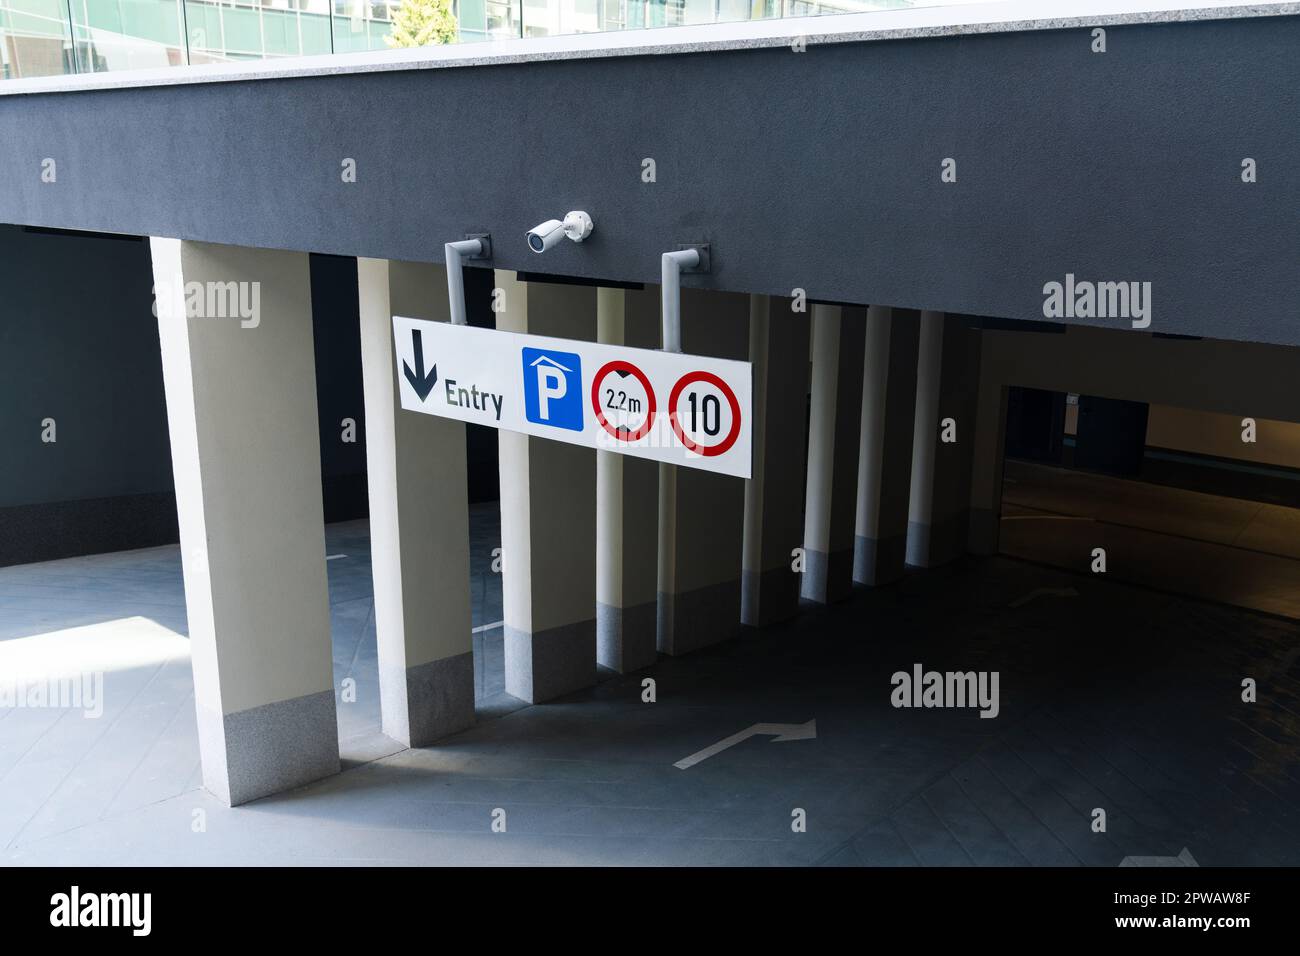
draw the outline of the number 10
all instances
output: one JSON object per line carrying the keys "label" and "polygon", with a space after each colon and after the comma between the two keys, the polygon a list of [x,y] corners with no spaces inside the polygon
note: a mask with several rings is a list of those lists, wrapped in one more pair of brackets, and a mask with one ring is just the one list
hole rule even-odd
{"label": "number 10", "polygon": [[711,436],[718,435],[720,428],[721,408],[720,401],[716,395],[708,394],[698,401],[697,393],[691,392],[688,396],[688,403],[690,407],[690,429],[693,433],[699,429],[701,416],[704,434]]}

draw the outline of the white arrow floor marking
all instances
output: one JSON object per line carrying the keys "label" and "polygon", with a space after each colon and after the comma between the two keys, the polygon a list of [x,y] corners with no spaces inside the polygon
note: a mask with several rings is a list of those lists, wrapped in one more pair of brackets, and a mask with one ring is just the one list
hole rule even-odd
{"label": "white arrow floor marking", "polygon": [[787,724],[759,723],[720,741],[675,763],[676,768],[685,770],[755,735],[774,735],[774,742],[808,739],[816,738],[816,722],[814,718],[803,724]]}
{"label": "white arrow floor marking", "polygon": [[1188,849],[1185,846],[1178,856],[1125,856],[1118,866],[1122,867],[1200,867]]}

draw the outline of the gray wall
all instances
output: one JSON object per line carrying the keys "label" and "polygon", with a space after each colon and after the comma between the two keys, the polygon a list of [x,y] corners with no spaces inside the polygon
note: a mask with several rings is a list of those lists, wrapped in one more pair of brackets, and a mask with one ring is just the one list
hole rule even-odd
{"label": "gray wall", "polygon": [[[354,258],[314,255],[310,257],[312,311],[324,511],[326,522],[363,517],[368,513],[366,475],[364,401],[361,378],[359,308],[356,262]],[[355,420],[355,442],[344,442],[343,419]]]}
{"label": "gray wall", "polygon": [[[0,224],[0,565],[164,544],[177,540],[176,514],[157,325],[152,310],[152,270],[147,240],[131,237],[47,232]],[[311,272],[324,508],[328,522],[366,516],[364,409],[361,388],[356,268],[353,258],[311,256]],[[343,417],[357,419],[356,443],[341,441]],[[57,442],[42,443],[42,419],[55,419]]]}
{"label": "gray wall", "polygon": [[[152,313],[152,276],[148,244],[143,240],[29,233],[13,226],[0,226],[0,443],[5,467],[0,468],[0,506],[30,505],[79,499],[171,492],[172,478],[156,319]],[[48,417],[57,422],[57,443],[41,443],[41,420]]]}
{"label": "gray wall", "polygon": [[[140,239],[35,233],[0,224],[0,565],[165,543],[176,539],[176,519],[157,329],[152,310],[152,278],[148,244]],[[54,418],[57,442],[42,442],[42,419]]]}
{"label": "gray wall", "polygon": [[[1087,29],[812,46],[803,54],[780,48],[0,97],[0,219],[397,259],[437,260],[442,241],[480,230],[494,234],[497,267],[632,281],[657,281],[659,253],[682,241],[712,242],[714,275],[685,283],[787,295],[797,286],[819,299],[1041,320],[1044,283],[1072,273],[1085,280],[1152,282],[1155,331],[1299,343],[1300,179],[1291,173],[1300,149],[1300,17],[1109,27],[1107,54],[1093,54]],[[525,249],[524,230],[574,207],[594,215],[597,229],[590,241],[536,256]],[[1242,184],[1239,165],[1246,155],[1258,160],[1259,182]],[[40,183],[40,161],[58,160],[58,184]],[[340,182],[342,158],[357,159],[358,183]],[[958,183],[939,181],[944,157],[958,160]],[[639,178],[645,156],[657,160],[657,184]]]}

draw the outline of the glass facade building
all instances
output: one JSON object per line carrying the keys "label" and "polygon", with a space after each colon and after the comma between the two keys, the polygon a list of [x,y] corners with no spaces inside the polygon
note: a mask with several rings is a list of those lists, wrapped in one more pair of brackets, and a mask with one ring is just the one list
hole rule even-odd
{"label": "glass facade building", "polygon": [[[9,78],[136,69],[383,49],[399,0],[0,0],[0,77]],[[595,32],[784,17],[850,13],[933,5],[935,0],[488,0],[453,0],[460,42]]]}

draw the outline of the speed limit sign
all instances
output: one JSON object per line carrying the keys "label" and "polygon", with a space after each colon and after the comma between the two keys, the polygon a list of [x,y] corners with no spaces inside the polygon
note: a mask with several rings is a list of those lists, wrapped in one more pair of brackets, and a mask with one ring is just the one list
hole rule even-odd
{"label": "speed limit sign", "polygon": [[740,434],[742,417],[740,404],[732,388],[720,376],[707,371],[697,370],[682,376],[673,387],[669,397],[668,410],[672,428],[679,441],[690,451],[704,457],[712,457],[724,454],[734,445]]}

